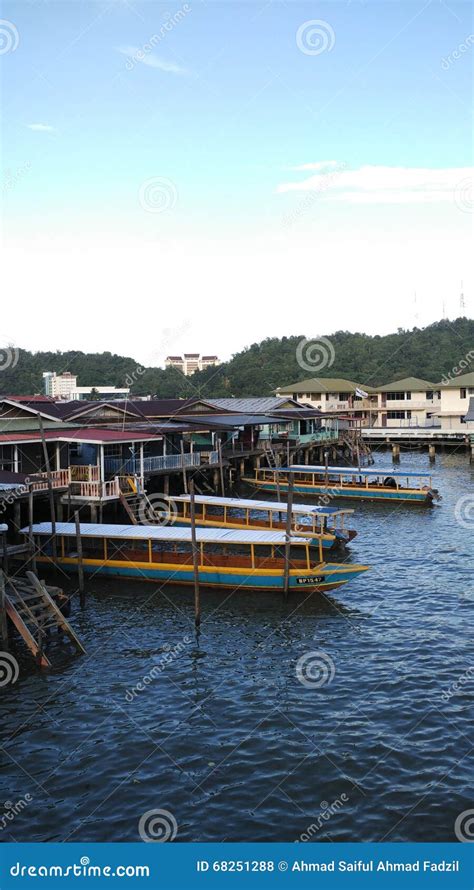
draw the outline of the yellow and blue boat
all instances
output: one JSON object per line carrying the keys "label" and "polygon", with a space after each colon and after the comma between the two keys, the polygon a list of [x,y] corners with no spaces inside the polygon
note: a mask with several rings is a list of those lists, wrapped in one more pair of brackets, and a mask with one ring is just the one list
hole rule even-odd
{"label": "yellow and blue boat", "polygon": [[389,469],[300,465],[292,465],[286,468],[256,469],[254,477],[243,477],[242,481],[248,483],[255,489],[272,492],[279,491],[288,492],[290,473],[293,477],[293,491],[299,495],[314,496],[322,496],[326,499],[339,498],[348,498],[379,501],[398,501],[415,504],[428,505],[438,498],[438,492],[432,486],[432,475],[428,474]]}
{"label": "yellow and blue boat", "polygon": [[[194,499],[195,503],[195,521],[197,526],[236,529],[260,529],[286,531],[287,503],[280,502],[201,495],[196,495]],[[291,533],[311,539],[314,546],[321,546],[323,550],[332,550],[349,543],[357,534],[356,529],[346,528],[346,518],[354,513],[354,509],[344,508],[340,509],[293,503],[292,508]],[[190,495],[164,496],[163,501],[166,508],[159,512],[158,521],[166,525],[173,524],[187,526],[191,524]]]}
{"label": "yellow and blue boat", "polygon": [[[99,576],[113,576],[184,586],[193,585],[194,579],[191,528],[136,525],[86,524],[80,523],[83,571]],[[280,592],[285,589],[286,571],[285,546],[287,537],[278,531],[236,530],[205,528],[196,528],[199,583],[204,587],[223,589]],[[368,570],[369,566],[323,562],[315,559],[310,539],[292,535],[290,543],[288,585],[290,591],[305,589],[309,593],[336,589]],[[66,571],[77,572],[80,562],[77,546],[75,523],[56,523],[57,564]],[[40,564],[53,566],[51,538],[53,524],[45,522],[32,525],[32,533],[37,550],[36,561]],[[28,535],[30,530],[24,527],[23,534]]]}

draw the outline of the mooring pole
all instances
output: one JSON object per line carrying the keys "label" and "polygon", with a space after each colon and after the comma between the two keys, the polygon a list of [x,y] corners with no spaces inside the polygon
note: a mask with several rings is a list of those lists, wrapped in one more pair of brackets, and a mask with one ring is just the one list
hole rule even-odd
{"label": "mooring pole", "polygon": [[0,638],[2,645],[6,648],[8,645],[8,629],[6,609],[5,584],[5,576],[3,570],[0,570]]}
{"label": "mooring pole", "polygon": [[221,492],[222,497],[225,497],[225,491],[224,478],[223,465],[222,444],[219,440],[219,446],[218,450],[219,458],[219,470],[220,474]]}
{"label": "mooring pole", "polygon": [[54,497],[52,482],[52,478],[49,457],[42,419],[39,411],[37,415],[42,444],[48,484],[48,491],[50,508],[52,532],[51,537],[53,557],[53,561],[56,566],[57,560],[56,520]]}
{"label": "mooring pole", "polygon": [[78,579],[80,598],[80,602],[81,608],[85,606],[84,570],[83,567],[83,557],[82,540],[80,532],[80,526],[79,511],[74,511],[74,515],[76,532],[76,546],[78,558]]}
{"label": "mooring pole", "polygon": [[180,445],[182,460],[182,469],[183,481],[184,493],[188,495],[188,488],[187,477],[184,458],[184,443],[182,439]]}
{"label": "mooring pole", "polygon": [[290,577],[291,536],[292,521],[293,493],[293,476],[290,472],[288,482],[287,512],[286,521],[285,544],[284,588],[284,594],[285,600],[288,596]]}
{"label": "mooring pole", "polygon": [[7,535],[8,527],[5,523],[0,526],[1,531],[2,547],[2,556],[3,570],[7,575],[8,571],[8,550]]}
{"label": "mooring pole", "polygon": [[196,537],[195,502],[194,482],[191,478],[190,483],[190,510],[191,532],[192,553],[193,563],[194,585],[195,619],[195,627],[199,628],[201,621],[200,591],[199,582],[199,560],[198,562],[199,552]]}
{"label": "mooring pole", "polygon": [[28,504],[29,526],[29,540],[31,555],[31,566],[32,570],[36,573],[37,568],[36,566],[35,547],[33,531],[34,515],[34,496],[32,488],[30,483],[30,486],[28,496]]}

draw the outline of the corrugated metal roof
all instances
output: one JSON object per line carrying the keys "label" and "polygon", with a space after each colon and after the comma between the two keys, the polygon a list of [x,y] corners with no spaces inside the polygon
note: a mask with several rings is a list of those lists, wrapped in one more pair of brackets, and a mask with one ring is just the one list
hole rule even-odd
{"label": "corrugated metal roof", "polygon": [[[154,540],[174,542],[191,542],[191,529],[187,527],[144,525],[123,525],[80,523],[80,530],[81,537],[134,539],[139,540]],[[285,534],[277,531],[239,530],[196,528],[196,538],[198,543],[257,544],[267,544],[278,545],[285,544]],[[56,523],[56,536],[76,537],[76,528],[74,523]],[[43,536],[52,536],[52,524],[47,522],[33,524],[33,534]],[[291,536],[292,543],[307,544],[307,538]],[[29,534],[29,527],[21,529],[22,534]]]}
{"label": "corrugated metal roof", "polygon": [[277,409],[289,401],[288,397],[249,397],[247,398],[227,398],[213,399],[207,400],[215,407],[243,414],[254,414],[263,413]]}
{"label": "corrugated metal roof", "polygon": [[341,378],[315,378],[310,378],[288,385],[277,388],[278,392],[291,395],[293,393],[311,393],[342,392],[355,393],[356,388],[364,390],[370,394],[376,392],[375,388],[363,383],[359,383]]}
{"label": "corrugated metal roof", "polygon": [[436,388],[435,384],[426,380],[414,377],[409,377],[394,381],[377,387],[377,392],[394,392],[408,390],[420,391],[437,389]]}
{"label": "corrugated metal roof", "polygon": [[415,472],[410,472],[388,468],[379,469],[371,468],[347,467],[340,467],[328,466],[327,468],[323,465],[291,465],[290,467],[284,468],[280,468],[275,472],[288,472],[288,470],[295,472],[312,472],[323,473],[328,472],[343,475],[375,476],[396,477],[431,477],[433,473]]}
{"label": "corrugated metal roof", "polygon": [[[198,504],[204,504],[208,505],[233,507],[239,509],[259,509],[286,514],[288,504],[281,502],[276,502],[260,500],[229,498],[214,496],[207,496],[195,495],[195,502]],[[326,515],[343,514],[350,514],[355,511],[352,509],[336,509],[305,504],[293,504],[291,512],[300,514],[309,515],[313,513]],[[189,503],[191,499],[189,495],[181,495],[179,496],[169,496],[169,501],[185,502]]]}

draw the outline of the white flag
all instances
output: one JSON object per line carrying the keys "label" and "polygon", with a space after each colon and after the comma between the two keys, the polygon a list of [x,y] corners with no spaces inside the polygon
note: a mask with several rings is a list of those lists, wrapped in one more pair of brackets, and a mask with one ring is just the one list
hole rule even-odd
{"label": "white flag", "polygon": [[366,398],[368,397],[368,393],[361,389],[356,387],[355,394],[357,397],[362,398]]}

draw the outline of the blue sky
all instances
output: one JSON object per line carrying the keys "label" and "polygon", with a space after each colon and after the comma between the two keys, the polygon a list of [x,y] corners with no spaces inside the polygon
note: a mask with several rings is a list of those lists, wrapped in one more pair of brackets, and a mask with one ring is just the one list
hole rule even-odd
{"label": "blue sky", "polygon": [[[250,338],[248,321],[219,334],[220,349],[227,355],[261,336],[292,333],[323,334],[340,327],[365,329],[353,304],[361,301],[370,333],[439,319],[443,302],[454,317],[461,279],[470,288],[469,240],[472,227],[472,67],[474,43],[470,4],[450,2],[300,3],[259,2],[133,2],[129,0],[23,0],[4,4],[2,12],[17,48],[1,55],[4,111],[2,173],[11,186],[4,190],[4,231],[14,291],[25,300],[37,280],[48,281],[49,298],[59,308],[65,290],[98,313],[98,301],[112,298],[121,312],[130,306],[130,290],[148,313],[159,310],[155,329],[177,330],[173,349],[216,350],[215,335],[195,306],[218,309],[227,289],[255,319]],[[131,350],[122,334],[78,326],[74,332],[43,333],[23,327],[13,315],[6,326],[19,345]],[[291,292],[299,294],[301,311],[290,328],[284,319],[268,321],[268,296],[281,301]],[[134,353],[145,362],[167,347],[166,337],[156,344],[145,330]],[[391,309],[374,306],[383,269],[392,280],[387,291]]]}

